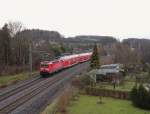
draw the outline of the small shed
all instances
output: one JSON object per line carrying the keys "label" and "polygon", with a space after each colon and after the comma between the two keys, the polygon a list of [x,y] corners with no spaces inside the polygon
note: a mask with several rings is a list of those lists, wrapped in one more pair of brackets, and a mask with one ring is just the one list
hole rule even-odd
{"label": "small shed", "polygon": [[98,81],[105,82],[110,82],[117,81],[115,82],[119,83],[123,77],[123,74],[124,70],[123,69],[123,65],[121,64],[111,64],[107,65],[102,65],[100,69],[97,70],[95,78],[96,78],[96,82],[100,82]]}

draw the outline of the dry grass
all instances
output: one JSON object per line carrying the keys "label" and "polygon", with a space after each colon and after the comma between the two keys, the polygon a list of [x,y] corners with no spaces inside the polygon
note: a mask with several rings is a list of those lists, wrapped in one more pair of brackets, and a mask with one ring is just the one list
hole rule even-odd
{"label": "dry grass", "polygon": [[[26,80],[33,77],[29,77],[27,72],[22,72],[24,73],[21,73],[13,75],[9,75],[1,76],[0,79],[0,88],[2,88],[16,83],[23,80]],[[40,74],[36,71],[34,71],[33,74],[34,77],[35,75]]]}

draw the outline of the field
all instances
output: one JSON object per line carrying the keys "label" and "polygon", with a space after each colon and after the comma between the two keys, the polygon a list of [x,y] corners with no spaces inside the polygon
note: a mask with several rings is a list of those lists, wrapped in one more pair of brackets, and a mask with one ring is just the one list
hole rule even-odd
{"label": "field", "polygon": [[144,110],[134,107],[130,101],[125,100],[121,100],[109,98],[102,98],[103,103],[102,104],[98,104],[99,98],[97,97],[91,96],[81,95],[78,101],[72,102],[68,109],[69,113],[70,114],[150,114],[150,111],[146,110]]}
{"label": "field", "polygon": [[[0,79],[0,88],[3,87],[13,84],[19,81],[26,80],[32,77],[29,77],[27,72],[23,72],[25,73],[21,73],[14,75],[1,76]],[[34,75],[38,74],[38,72],[36,71],[34,71],[33,74]]]}

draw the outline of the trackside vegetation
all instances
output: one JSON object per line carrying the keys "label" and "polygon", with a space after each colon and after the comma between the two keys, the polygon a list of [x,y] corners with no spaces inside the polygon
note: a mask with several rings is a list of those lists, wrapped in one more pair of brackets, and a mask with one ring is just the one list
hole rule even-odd
{"label": "trackside vegetation", "polygon": [[51,103],[53,104],[51,104],[47,107],[46,108],[42,113],[43,114],[55,114],[57,111],[57,107],[58,99],[55,100]]}
{"label": "trackside vegetation", "polygon": [[[29,77],[29,74],[26,72],[22,72],[24,73],[14,74],[16,75],[11,75],[1,76],[0,79],[0,88],[1,88],[11,85],[20,81],[26,80],[33,77]],[[32,76],[34,76],[40,73],[36,72],[38,71],[34,71],[32,74]]]}

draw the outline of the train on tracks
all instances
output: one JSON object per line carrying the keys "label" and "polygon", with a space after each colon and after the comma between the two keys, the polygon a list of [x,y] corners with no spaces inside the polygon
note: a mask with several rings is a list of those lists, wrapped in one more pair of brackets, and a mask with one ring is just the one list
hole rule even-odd
{"label": "train on tracks", "polygon": [[86,53],[76,54],[63,56],[56,60],[52,61],[44,61],[40,63],[40,75],[43,76],[49,76],[49,75],[61,70],[64,69],[68,68],[80,63],[85,62],[90,60],[92,53],[93,52],[90,52]]}

